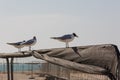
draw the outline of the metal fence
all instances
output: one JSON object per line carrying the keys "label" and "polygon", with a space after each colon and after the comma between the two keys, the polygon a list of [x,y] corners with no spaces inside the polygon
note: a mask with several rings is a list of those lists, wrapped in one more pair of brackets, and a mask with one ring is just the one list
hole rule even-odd
{"label": "metal fence", "polygon": [[40,73],[49,75],[62,78],[68,80],[110,80],[107,76],[103,75],[91,74],[85,73],[81,73],[83,72],[68,69],[60,66],[49,63],[43,63],[41,64]]}
{"label": "metal fence", "polygon": [[[37,76],[34,76],[35,74],[39,76],[40,77],[39,75],[43,75],[43,77],[50,76],[52,76],[58,78],[62,78],[60,79],[55,79],[58,80],[63,80],[61,79],[68,80],[110,80],[107,76],[103,75],[91,74],[86,73],[82,73],[82,72],[69,69],[53,64],[49,63],[45,62],[47,63],[36,63],[30,62],[32,63],[15,63],[14,66],[14,74],[16,75],[16,73],[19,73],[25,74],[29,75],[28,79],[31,75],[33,78],[33,76],[35,77]],[[5,78],[5,75],[4,77],[2,76],[1,75],[4,75],[2,74],[6,75],[6,63],[1,63],[0,66],[0,76],[0,80],[7,80],[2,78]],[[16,76],[13,77],[16,79],[18,79],[16,78],[21,76],[19,74]],[[38,80],[40,80],[39,78]]]}

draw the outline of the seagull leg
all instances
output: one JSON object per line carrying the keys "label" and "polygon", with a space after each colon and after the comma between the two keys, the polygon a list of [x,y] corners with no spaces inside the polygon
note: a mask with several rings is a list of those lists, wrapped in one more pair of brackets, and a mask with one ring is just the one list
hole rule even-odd
{"label": "seagull leg", "polygon": [[21,48],[18,48],[18,52],[21,52]]}
{"label": "seagull leg", "polygon": [[19,53],[19,48],[18,51]]}
{"label": "seagull leg", "polygon": [[66,44],[66,49],[67,47],[67,42]]}
{"label": "seagull leg", "polygon": [[29,46],[29,51],[31,51],[31,46]]}
{"label": "seagull leg", "polygon": [[66,44],[66,48],[69,48],[69,45],[67,41]]}
{"label": "seagull leg", "polygon": [[67,47],[69,48],[69,43],[67,43]]}
{"label": "seagull leg", "polygon": [[21,52],[21,47],[19,51]]}

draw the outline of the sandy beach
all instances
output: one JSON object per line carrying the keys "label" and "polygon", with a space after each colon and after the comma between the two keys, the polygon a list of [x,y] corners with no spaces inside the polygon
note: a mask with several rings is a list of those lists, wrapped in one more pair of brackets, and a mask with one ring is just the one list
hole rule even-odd
{"label": "sandy beach", "polygon": [[[106,76],[105,76],[100,75],[102,76],[98,75],[95,76],[90,74],[86,75],[83,73],[71,73],[70,76],[71,74],[70,80],[82,80],[80,79],[85,80],[111,80]],[[27,71],[25,72],[14,72],[14,80],[43,80],[47,79],[44,77],[40,77],[38,73],[33,73],[35,74],[31,75],[31,72]],[[7,73],[0,73],[0,80],[7,80]],[[32,77],[35,79],[30,79]]]}
{"label": "sandy beach", "polygon": [[[39,75],[35,74],[33,74],[34,79],[29,79],[31,78],[31,74],[27,72],[21,73],[23,72],[15,72],[14,75],[14,80],[45,80],[45,77],[39,77]],[[0,80],[7,80],[7,73],[0,73]]]}

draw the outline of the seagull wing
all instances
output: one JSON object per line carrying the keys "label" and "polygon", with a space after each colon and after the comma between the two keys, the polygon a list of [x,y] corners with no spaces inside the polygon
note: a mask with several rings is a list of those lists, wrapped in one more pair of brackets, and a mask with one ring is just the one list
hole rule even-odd
{"label": "seagull wing", "polygon": [[33,43],[34,41],[34,39],[32,39],[27,41],[23,44],[25,45],[29,45]]}
{"label": "seagull wing", "polygon": [[60,37],[51,37],[51,39],[59,39],[63,40],[67,39],[71,39],[72,37],[69,33],[68,35],[64,35]]}
{"label": "seagull wing", "polygon": [[69,35],[65,35],[61,37],[62,40],[69,39],[73,38],[72,37],[72,35],[68,34]]}

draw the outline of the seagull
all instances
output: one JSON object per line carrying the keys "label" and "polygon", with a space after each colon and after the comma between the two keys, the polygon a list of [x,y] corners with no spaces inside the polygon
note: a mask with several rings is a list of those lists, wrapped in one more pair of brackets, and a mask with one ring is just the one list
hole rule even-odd
{"label": "seagull", "polygon": [[35,45],[37,41],[36,37],[34,36],[32,39],[28,40],[24,43],[23,44],[24,46],[29,47],[29,51],[31,51],[31,46]]}
{"label": "seagull", "polygon": [[24,39],[24,41],[12,43],[8,43],[6,44],[11,45],[15,47],[16,48],[18,48],[18,52],[21,52],[21,48],[25,47],[24,46],[23,44],[25,41]]}
{"label": "seagull", "polygon": [[51,39],[55,39],[61,41],[61,42],[65,42],[66,44],[66,48],[70,47],[69,46],[69,42],[73,41],[75,37],[79,37],[74,33],[70,34],[67,34],[60,37],[51,37]]}

